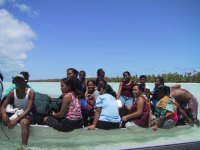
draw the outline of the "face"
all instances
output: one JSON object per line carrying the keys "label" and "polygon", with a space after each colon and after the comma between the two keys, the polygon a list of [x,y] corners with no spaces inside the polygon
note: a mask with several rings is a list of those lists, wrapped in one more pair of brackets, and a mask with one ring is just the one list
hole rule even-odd
{"label": "face", "polygon": [[16,78],[14,81],[15,84],[18,90],[25,89],[26,85],[26,83],[24,79],[20,78]]}
{"label": "face", "polygon": [[67,77],[70,78],[75,77],[75,75],[73,71],[72,70],[68,70],[67,73]]}
{"label": "face", "polygon": [[103,81],[100,81],[97,86],[97,88],[99,91],[103,88],[104,88],[105,85]]}
{"label": "face", "polygon": [[140,81],[141,84],[143,84],[147,81],[146,80],[145,78],[141,78]]}
{"label": "face", "polygon": [[95,84],[94,86],[93,82],[88,82],[87,86],[88,90],[88,92],[92,91],[91,92],[95,90]]}
{"label": "face", "polygon": [[100,77],[104,78],[105,76],[105,72],[102,70],[101,70],[98,77]]}
{"label": "face", "polygon": [[132,93],[134,97],[139,97],[142,93],[142,91],[138,89],[140,88],[138,86],[134,86],[132,90]]}
{"label": "face", "polygon": [[123,77],[125,81],[130,81],[130,76],[126,73],[124,73]]}
{"label": "face", "polygon": [[79,75],[80,80],[81,79],[85,79],[85,75],[86,76],[84,72],[80,72]]}
{"label": "face", "polygon": [[155,84],[156,87],[160,86],[161,84],[159,79],[156,79]]}
{"label": "face", "polygon": [[61,82],[61,92],[64,93],[68,93],[70,90],[70,86],[66,85],[62,80]]}

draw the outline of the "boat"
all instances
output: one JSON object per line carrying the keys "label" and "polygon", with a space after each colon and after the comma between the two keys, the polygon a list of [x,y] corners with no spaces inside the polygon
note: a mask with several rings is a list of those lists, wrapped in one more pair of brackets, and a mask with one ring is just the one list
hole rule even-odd
{"label": "boat", "polygon": [[[138,129],[127,129],[123,128],[121,129],[105,130],[97,129],[89,132],[86,128],[77,129],[70,132],[60,132],[50,127],[42,125],[30,125],[30,135],[29,142],[31,146],[35,145],[39,145],[45,147],[59,145],[63,148],[63,147],[67,147],[69,149],[89,149],[98,150],[102,149],[111,150],[159,150],[178,150],[182,149],[187,150],[198,150],[200,146],[200,136],[198,135],[195,137],[189,137],[191,132],[192,132],[198,128],[186,126],[182,127],[176,127],[169,130],[165,129],[161,129],[157,131],[152,131],[152,129],[136,128]],[[6,127],[1,125],[0,136],[0,140],[6,141],[10,140],[10,142],[14,143],[19,142],[20,144],[21,136],[20,138],[21,132],[21,128],[19,124],[13,129],[11,130]],[[186,137],[180,137],[180,135],[184,136]],[[174,136],[176,138],[170,138]]]}

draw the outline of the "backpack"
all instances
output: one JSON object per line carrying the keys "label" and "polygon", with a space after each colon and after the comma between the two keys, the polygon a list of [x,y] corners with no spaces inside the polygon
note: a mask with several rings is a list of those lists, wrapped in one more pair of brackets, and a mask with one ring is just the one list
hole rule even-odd
{"label": "backpack", "polygon": [[35,92],[34,107],[36,113],[44,115],[48,115],[51,111],[49,100],[49,96],[47,94],[43,94],[38,92]]}
{"label": "backpack", "polygon": [[58,97],[60,98],[51,98],[50,107],[51,107],[51,111],[58,112],[60,111],[62,103],[62,97]]}

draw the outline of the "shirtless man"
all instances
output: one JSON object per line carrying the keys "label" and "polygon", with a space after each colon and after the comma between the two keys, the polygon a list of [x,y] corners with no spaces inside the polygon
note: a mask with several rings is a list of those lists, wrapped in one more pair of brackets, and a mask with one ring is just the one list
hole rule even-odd
{"label": "shirtless man", "polygon": [[179,118],[178,125],[184,125],[186,120],[190,125],[197,124],[199,127],[199,120],[197,119],[198,111],[198,102],[196,98],[188,91],[184,89],[183,89],[176,85],[170,88],[170,94],[176,101],[178,105],[178,116]]}

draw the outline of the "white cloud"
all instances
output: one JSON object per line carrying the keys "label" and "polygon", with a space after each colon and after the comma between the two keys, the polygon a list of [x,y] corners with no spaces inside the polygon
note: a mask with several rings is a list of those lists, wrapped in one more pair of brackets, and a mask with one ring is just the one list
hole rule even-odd
{"label": "white cloud", "polygon": [[18,3],[17,0],[0,0],[0,7],[5,5],[6,2],[8,2],[12,5],[11,6],[18,9],[22,12],[27,14],[32,17],[37,16],[39,15],[38,11],[34,10],[32,7],[27,5],[23,3]]}
{"label": "white cloud", "polygon": [[18,20],[11,15],[8,11],[4,9],[0,9],[0,67],[1,71],[7,74],[12,74],[24,69],[24,61],[27,57],[27,52],[33,48],[34,48],[34,46],[33,41],[36,35],[35,34],[27,24]]}
{"label": "white cloud", "polygon": [[19,9],[21,11],[28,14],[30,16],[34,16],[32,17],[37,16],[40,14],[38,12],[34,10],[29,6],[25,4],[21,3],[23,4],[21,4],[14,2],[13,3],[13,7],[15,7]]}

